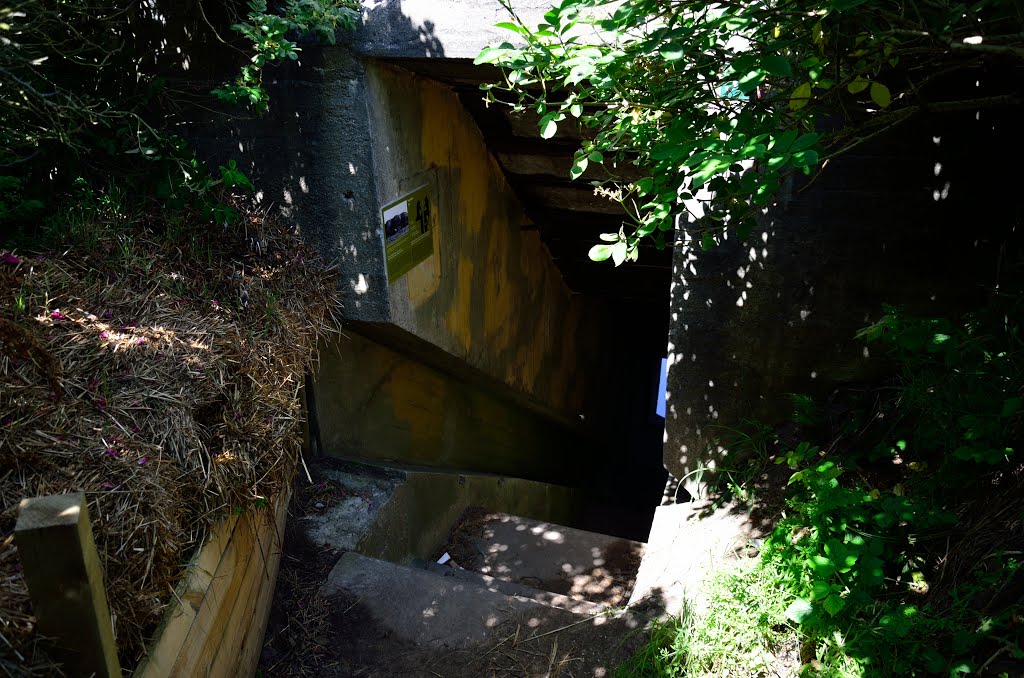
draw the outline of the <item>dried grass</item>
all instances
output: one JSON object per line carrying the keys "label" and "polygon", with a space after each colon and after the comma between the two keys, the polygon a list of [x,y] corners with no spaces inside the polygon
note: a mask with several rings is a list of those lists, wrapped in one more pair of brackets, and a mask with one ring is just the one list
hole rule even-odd
{"label": "dried grass", "polygon": [[300,453],[302,410],[299,393],[320,338],[337,328],[337,281],[289,229],[249,210],[238,227],[224,228],[176,223],[145,227],[97,225],[91,247],[31,258],[19,253],[0,265],[0,585],[0,675],[53,675],[33,629],[29,602],[12,537],[18,502],[25,497],[76,491],[86,492],[123,667],[133,668],[169,601],[184,564],[214,521],[232,511],[259,510],[292,479]]}

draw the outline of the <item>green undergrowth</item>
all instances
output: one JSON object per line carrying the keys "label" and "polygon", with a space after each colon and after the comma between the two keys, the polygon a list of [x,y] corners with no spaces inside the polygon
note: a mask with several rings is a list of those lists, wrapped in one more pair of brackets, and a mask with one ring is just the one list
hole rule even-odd
{"label": "green undergrowth", "polygon": [[[618,673],[619,678],[658,676],[817,676],[821,677],[959,675],[1017,676],[1024,670],[1024,526],[1024,472],[1018,450],[1022,429],[1024,354],[1021,338],[1022,296],[1003,292],[982,311],[959,319],[915,318],[886,307],[883,318],[857,335],[864,341],[884,346],[893,360],[897,377],[877,387],[837,395],[825,403],[794,397],[794,436],[769,438],[763,425],[730,437],[734,449],[743,440],[758,472],[719,474],[720,489],[775,517],[757,558],[732,560],[706,581],[706,613],[694,614],[656,629],[648,646]],[[785,493],[767,493],[756,479],[777,478]]]}

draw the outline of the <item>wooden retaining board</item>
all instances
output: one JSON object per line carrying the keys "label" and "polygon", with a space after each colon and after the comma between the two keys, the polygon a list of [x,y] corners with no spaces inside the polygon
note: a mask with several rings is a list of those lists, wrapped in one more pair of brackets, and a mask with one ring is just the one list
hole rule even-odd
{"label": "wooden retaining board", "polygon": [[216,525],[202,547],[193,558],[158,631],[147,649],[147,654],[133,674],[134,678],[249,678],[256,673],[279,567],[289,496],[284,496],[275,502],[271,511],[249,512],[226,518]]}

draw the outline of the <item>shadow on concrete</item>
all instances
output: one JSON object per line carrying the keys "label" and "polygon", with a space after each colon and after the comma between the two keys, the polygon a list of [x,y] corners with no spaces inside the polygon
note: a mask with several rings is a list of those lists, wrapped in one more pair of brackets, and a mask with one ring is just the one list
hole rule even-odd
{"label": "shadow on concrete", "polygon": [[[317,503],[330,503],[334,500],[318,492],[320,468],[313,467],[316,484],[294,492],[280,572],[260,665],[265,676],[398,676],[468,678],[490,675],[608,677],[646,642],[650,621],[667,608],[661,590],[651,590],[637,608],[625,611],[591,603],[573,611],[504,591],[492,582],[473,580],[380,560],[312,542],[304,516],[317,512]],[[513,532],[520,523],[506,523]],[[360,496],[372,502],[371,492]],[[386,478],[370,477],[371,484]]]}
{"label": "shadow on concrete", "polygon": [[[893,304],[917,315],[954,316],[975,306],[984,293],[999,283],[1001,253],[1019,234],[1020,208],[1004,197],[1017,192],[1012,174],[998,169],[1021,149],[1021,137],[1012,130],[1020,109],[993,109],[923,116],[836,159],[814,180],[801,176],[791,180],[748,238],[741,241],[733,234],[705,253],[682,227],[674,258],[670,330],[665,464],[684,485],[680,498],[698,490],[700,474],[744,471],[744,454],[721,443],[724,431],[736,428],[745,420],[761,420],[775,427],[792,415],[789,393],[805,393],[824,403],[837,388],[872,381],[893,371],[886,359],[853,335],[881,315],[883,304]],[[951,90],[984,95],[984,83],[970,77],[969,82],[945,83]]]}

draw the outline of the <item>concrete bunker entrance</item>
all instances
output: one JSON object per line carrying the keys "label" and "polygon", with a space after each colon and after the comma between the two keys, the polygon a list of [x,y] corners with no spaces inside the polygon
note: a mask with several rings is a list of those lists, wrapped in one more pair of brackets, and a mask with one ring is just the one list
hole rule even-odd
{"label": "concrete bunker entrance", "polygon": [[568,174],[583,131],[567,128],[548,141],[537,136],[537,116],[485,104],[478,85],[497,76],[464,60],[425,58],[363,61],[376,204],[391,207],[417,192],[429,203],[432,249],[396,276],[385,236],[385,263],[375,277],[370,266],[353,279],[344,314],[350,318],[346,335],[328,350],[312,392],[311,445],[317,454],[411,469],[429,469],[453,473],[494,474],[574,489],[574,512],[567,525],[645,541],[667,477],[662,462],[664,419],[658,412],[659,388],[668,324],[670,252],[651,249],[641,263],[619,269],[589,260],[586,253],[602,232],[615,231],[626,216],[619,205],[595,194],[591,176],[572,182]]}

